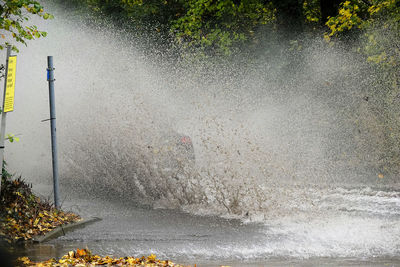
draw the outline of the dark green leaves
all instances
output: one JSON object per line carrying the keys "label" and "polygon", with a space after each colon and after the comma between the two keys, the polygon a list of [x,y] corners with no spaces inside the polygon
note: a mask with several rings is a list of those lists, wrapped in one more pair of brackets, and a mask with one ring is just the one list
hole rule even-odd
{"label": "dark green leaves", "polygon": [[[46,36],[46,33],[38,30],[36,26],[28,26],[23,23],[29,20],[29,14],[33,14],[43,18],[44,19],[50,19],[54,17],[52,15],[44,12],[43,7],[38,1],[28,0],[5,0],[0,8],[0,30],[6,33],[1,35],[1,39],[12,39],[19,43],[27,45],[26,41]],[[7,42],[1,43],[0,41],[0,49],[2,49],[8,45],[11,44]],[[14,43],[12,46],[13,51],[19,52],[15,44]]]}

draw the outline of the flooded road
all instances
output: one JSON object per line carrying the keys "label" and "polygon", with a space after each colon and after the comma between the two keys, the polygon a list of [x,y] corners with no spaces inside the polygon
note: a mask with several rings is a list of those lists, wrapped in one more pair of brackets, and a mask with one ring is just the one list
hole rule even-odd
{"label": "flooded road", "polygon": [[[233,266],[388,266],[400,266],[400,205],[399,192],[392,192],[375,191],[371,189],[355,190],[336,189],[324,198],[318,205],[329,212],[323,217],[316,217],[292,214],[281,219],[273,219],[255,223],[245,219],[226,219],[215,216],[197,216],[172,210],[158,209],[136,206],[131,203],[105,199],[100,197],[72,198],[64,203],[65,209],[73,210],[85,217],[96,216],[103,220],[87,226],[45,243],[28,247],[21,253],[29,256],[36,260],[43,260],[53,257],[60,257],[70,250],[87,247],[97,254],[119,256],[137,256],[155,254],[160,258],[200,266],[218,266],[223,264]],[[343,205],[342,199],[346,200],[347,210]]]}
{"label": "flooded road", "polygon": [[[199,266],[217,266],[221,264],[238,266],[400,266],[400,189],[397,171],[397,143],[384,139],[387,134],[377,113],[391,112],[378,100],[365,101],[374,78],[369,68],[359,63],[356,53],[344,48],[327,48],[323,39],[310,39],[299,54],[304,60],[301,70],[292,72],[284,67],[291,62],[281,57],[280,50],[266,46],[256,61],[245,64],[209,62],[205,65],[187,62],[179,65],[161,50],[157,58],[148,49],[148,40],[114,28],[104,27],[101,21],[94,20],[88,25],[86,16],[82,18],[54,6],[52,12],[56,18],[51,24],[32,21],[50,35],[20,50],[18,72],[27,76],[18,82],[18,105],[7,126],[11,133],[22,134],[23,142],[7,147],[7,161],[11,171],[20,174],[46,198],[51,198],[51,162],[48,125],[42,122],[48,115],[45,59],[49,54],[55,57],[57,96],[57,129],[60,145],[60,175],[63,208],[87,217],[99,217],[103,220],[44,244],[26,248],[21,254],[40,260],[61,256],[72,249],[87,247],[97,254],[118,256],[155,254],[159,257]],[[176,161],[177,172],[160,163],[169,161],[172,148],[163,146],[164,132],[180,133],[192,137],[196,160],[194,168],[181,168],[181,161]],[[49,183],[49,189],[40,190],[40,184]],[[93,192],[100,187],[116,191]]]}

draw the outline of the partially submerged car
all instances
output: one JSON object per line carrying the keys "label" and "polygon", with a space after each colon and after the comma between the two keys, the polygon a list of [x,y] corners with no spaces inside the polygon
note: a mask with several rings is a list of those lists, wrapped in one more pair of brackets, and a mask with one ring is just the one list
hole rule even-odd
{"label": "partially submerged car", "polygon": [[158,138],[154,138],[151,143],[147,147],[155,160],[156,167],[162,170],[167,171],[175,171],[189,167],[193,167],[195,163],[195,156],[193,144],[192,139],[188,135],[184,135],[173,131],[165,132],[161,133]]}

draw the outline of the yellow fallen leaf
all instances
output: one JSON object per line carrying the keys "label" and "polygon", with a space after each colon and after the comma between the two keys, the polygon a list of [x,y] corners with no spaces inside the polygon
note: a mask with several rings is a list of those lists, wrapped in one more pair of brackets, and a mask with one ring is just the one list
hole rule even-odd
{"label": "yellow fallen leaf", "polygon": [[152,254],[150,256],[149,255],[147,259],[149,260],[147,261],[154,262],[156,259],[156,255]]}
{"label": "yellow fallen leaf", "polygon": [[125,261],[129,264],[132,265],[137,263],[135,259],[130,257]]}
{"label": "yellow fallen leaf", "polygon": [[31,262],[28,257],[21,257],[17,259],[19,260],[17,261],[21,261],[23,264],[27,265],[31,263]]}
{"label": "yellow fallen leaf", "polygon": [[69,251],[68,254],[69,257],[73,258],[74,256],[74,251]]}

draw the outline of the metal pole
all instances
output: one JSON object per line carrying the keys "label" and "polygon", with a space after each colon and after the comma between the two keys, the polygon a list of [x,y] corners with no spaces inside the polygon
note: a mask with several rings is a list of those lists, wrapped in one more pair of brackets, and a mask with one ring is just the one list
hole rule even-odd
{"label": "metal pole", "polygon": [[[1,115],[1,121],[0,140],[0,162],[1,166],[0,177],[0,189],[1,187],[1,183],[3,171],[2,170],[4,158],[4,151],[5,145],[4,147],[5,139],[6,117],[7,112],[4,112],[4,103],[6,91],[7,79],[8,63],[11,52],[11,46],[7,46],[7,50],[6,63],[4,81],[4,82],[3,103]],[[1,195],[1,190],[0,193]]]}
{"label": "metal pole", "polygon": [[48,62],[47,75],[47,79],[49,83],[49,95],[50,111],[51,133],[52,156],[53,178],[54,199],[54,203],[56,208],[60,208],[59,195],[59,190],[58,167],[57,149],[56,134],[56,118],[55,105],[54,82],[55,80],[54,77],[53,56],[48,56],[47,60]]}

